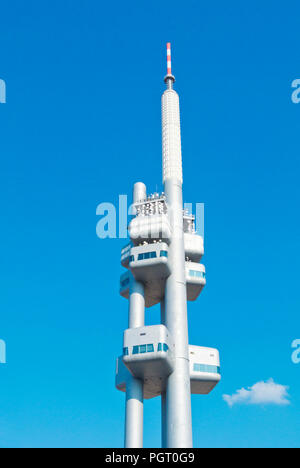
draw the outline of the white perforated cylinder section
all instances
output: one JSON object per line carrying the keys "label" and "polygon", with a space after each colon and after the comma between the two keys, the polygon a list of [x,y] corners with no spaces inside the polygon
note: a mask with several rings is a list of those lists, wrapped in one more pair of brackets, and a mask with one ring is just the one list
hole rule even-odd
{"label": "white perforated cylinder section", "polygon": [[146,192],[146,188],[145,184],[141,182],[138,182],[134,184],[133,193],[133,201],[134,203],[139,202],[145,200],[147,196]]}
{"label": "white perforated cylinder section", "polygon": [[180,119],[179,98],[177,93],[172,88],[164,92],[162,96],[162,137],[163,159],[163,183],[168,179],[175,179],[181,183],[183,182],[182,171],[181,138],[180,127]]}

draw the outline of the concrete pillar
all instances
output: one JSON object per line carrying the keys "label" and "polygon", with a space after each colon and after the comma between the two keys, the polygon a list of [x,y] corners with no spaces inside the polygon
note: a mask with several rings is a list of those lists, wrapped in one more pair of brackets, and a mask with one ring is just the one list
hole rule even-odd
{"label": "concrete pillar", "polygon": [[[125,428],[125,448],[143,448],[143,381],[130,376],[126,390],[126,405]],[[136,328],[144,326],[145,309],[144,288],[143,284],[131,277],[129,307],[129,328]]]}
{"label": "concrete pillar", "polygon": [[[129,382],[127,383],[126,394],[126,405],[125,428],[125,448],[143,448],[143,442],[143,381],[130,376]],[[145,325],[145,304],[144,287],[143,283],[136,281],[131,274],[130,284],[129,311],[129,328],[137,328]],[[146,187],[143,183],[139,182],[134,184],[133,193],[133,203],[144,200],[146,197]]]}

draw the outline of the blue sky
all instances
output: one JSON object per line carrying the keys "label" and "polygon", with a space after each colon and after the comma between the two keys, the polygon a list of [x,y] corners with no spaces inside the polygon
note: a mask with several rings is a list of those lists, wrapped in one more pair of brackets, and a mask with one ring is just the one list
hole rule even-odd
{"label": "blue sky", "polygon": [[[299,77],[299,1],[263,1],[167,2],[101,2],[94,0],[1,1],[0,28],[0,77],[7,83],[7,104],[0,104],[1,204],[1,257],[0,336],[7,344],[7,365],[0,365],[0,447],[120,447],[123,442],[124,396],[114,389],[115,358],[121,351],[123,330],[127,325],[127,302],[118,296],[122,240],[101,240],[96,237],[96,206],[103,201],[117,203],[119,194],[130,194],[134,181],[143,180],[153,192],[161,187],[160,96],[164,88],[165,42],[172,41],[173,69],[181,102],[185,202],[205,202],[205,263],[207,270],[207,285],[199,300],[189,306],[190,343],[220,348],[223,380],[209,397],[192,397],[194,445],[200,447],[300,446],[300,367],[291,362],[291,342],[299,337],[299,255],[300,239],[299,202],[299,148],[300,106],[291,102],[291,82]],[[230,409],[221,396],[269,379],[289,387],[290,406],[236,405]],[[145,447],[160,445],[160,403],[158,399],[145,403]],[[158,308],[147,311],[147,323],[158,322]]]}

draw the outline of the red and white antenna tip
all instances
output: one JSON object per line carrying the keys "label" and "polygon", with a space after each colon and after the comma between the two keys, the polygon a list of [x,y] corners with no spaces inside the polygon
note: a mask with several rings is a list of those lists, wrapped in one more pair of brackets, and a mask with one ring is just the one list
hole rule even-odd
{"label": "red and white antenna tip", "polygon": [[167,43],[167,75],[172,75],[171,70],[171,43]]}
{"label": "red and white antenna tip", "polygon": [[171,65],[171,43],[168,42],[167,45],[167,74],[164,79],[165,83],[167,84],[167,88],[172,90],[173,84],[175,82],[175,78],[172,74]]}

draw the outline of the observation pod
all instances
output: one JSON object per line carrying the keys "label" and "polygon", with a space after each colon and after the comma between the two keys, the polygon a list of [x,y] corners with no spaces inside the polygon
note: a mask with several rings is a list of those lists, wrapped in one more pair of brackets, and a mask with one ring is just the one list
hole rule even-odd
{"label": "observation pod", "polygon": [[211,392],[221,379],[219,350],[215,349],[191,345],[189,347],[190,370],[191,386],[191,394],[207,394]]}
{"label": "observation pod", "polygon": [[[217,349],[197,346],[189,345],[190,373],[191,393],[194,394],[205,395],[210,393],[221,380],[219,351]],[[156,376],[152,376],[152,378],[147,377],[144,379],[144,399],[150,399],[159,396],[165,391],[166,382],[166,378],[157,378]],[[123,362],[124,357],[120,356],[117,360],[116,373],[116,386],[118,390],[125,392],[127,383],[130,376],[130,372]]]}
{"label": "observation pod", "polygon": [[[144,291],[145,307],[149,308],[159,303],[163,300],[164,296],[165,279],[154,279],[149,281],[144,284]],[[128,300],[130,292],[130,277],[131,273],[129,271],[120,276],[120,288],[119,292],[122,297]]]}
{"label": "observation pod", "polygon": [[193,262],[185,262],[186,286],[187,284],[187,297],[188,301],[195,301],[198,297],[206,284],[206,280],[205,265]]}
{"label": "observation pod", "polygon": [[174,371],[174,344],[171,336],[167,328],[163,325],[156,325],[124,330],[123,351],[123,362],[134,377],[142,379],[164,379]]}
{"label": "observation pod", "polygon": [[[149,378],[145,378],[143,381],[143,399],[151,399],[160,396],[165,390],[166,383],[166,379],[159,377],[153,377]],[[116,368],[116,372],[115,385],[117,389],[125,393],[129,381],[132,375],[128,369],[125,365],[123,361],[123,355],[117,358]]]}
{"label": "observation pod", "polygon": [[145,282],[157,279],[164,279],[170,275],[170,268],[168,264],[168,245],[163,242],[159,242],[144,245],[132,248],[130,252],[129,267],[136,280]]}
{"label": "observation pod", "polygon": [[198,263],[199,263],[201,259],[204,254],[204,247],[203,238],[200,236],[196,234],[190,233],[184,233],[184,244],[185,254],[186,258],[187,258],[193,262]]}

